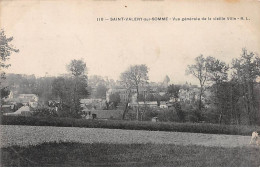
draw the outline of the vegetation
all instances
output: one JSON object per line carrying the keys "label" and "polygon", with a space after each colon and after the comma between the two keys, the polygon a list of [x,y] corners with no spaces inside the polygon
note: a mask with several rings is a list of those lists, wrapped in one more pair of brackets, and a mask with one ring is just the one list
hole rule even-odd
{"label": "vegetation", "polygon": [[[137,101],[137,120],[140,120],[139,107],[139,97],[140,95],[139,90],[140,86],[142,86],[146,85],[149,78],[148,75],[148,68],[147,66],[142,64],[143,65],[138,65],[130,66],[125,72],[121,73],[121,77],[120,77],[122,82],[126,89],[128,89],[130,94],[130,92],[132,88],[136,89]],[[129,96],[130,98],[130,95]],[[128,102],[127,103],[128,105]],[[126,109],[125,110],[126,112]]]}
{"label": "vegetation", "polygon": [[[42,126],[47,126],[70,127],[77,127],[98,128],[119,129],[138,130],[161,131],[189,132],[194,133],[222,134],[239,135],[251,135],[252,131],[260,130],[260,126],[224,125],[215,124],[199,123],[184,123],[160,122],[154,123],[156,122],[151,122],[141,121],[143,122],[135,121],[109,120],[89,120],[83,119],[65,118],[43,117],[34,117],[12,116],[1,116],[1,125],[19,125]],[[38,113],[41,114],[42,112]]]}
{"label": "vegetation", "polygon": [[[204,107],[205,101],[202,101],[202,97],[206,98],[207,103],[211,103],[211,109],[218,117],[217,123],[221,123],[230,124],[234,123],[239,124],[245,124],[254,125],[258,123],[260,119],[259,110],[259,84],[256,79],[260,76],[260,60],[259,56],[255,53],[251,52],[248,53],[247,49],[242,49],[241,57],[233,60],[230,67],[225,63],[213,57],[209,57],[205,58],[201,55],[195,59],[195,64],[188,66],[187,73],[191,74],[199,80],[200,84],[200,91],[198,103],[198,111],[197,118],[199,121],[203,120],[202,114],[207,113],[208,109]],[[204,96],[206,90],[210,91],[212,95],[206,97]],[[231,72],[230,79],[228,79],[228,71]]]}
{"label": "vegetation", "polygon": [[119,93],[114,93],[115,94],[111,94],[109,97],[109,103],[112,103],[112,107],[115,109],[117,107],[120,102],[120,97]]}
{"label": "vegetation", "polygon": [[1,54],[0,61],[0,106],[2,102],[2,98],[3,98],[9,95],[9,90],[5,84],[3,84],[3,80],[7,78],[6,77],[4,70],[11,66],[11,64],[8,64],[7,61],[8,60],[10,59],[10,54],[11,56],[12,52],[19,52],[19,49],[17,49],[9,42],[13,41],[13,37],[6,37],[5,31],[3,30],[1,30],[0,33],[0,56]]}
{"label": "vegetation", "polygon": [[[257,80],[260,75],[260,59],[257,54],[243,49],[240,58],[234,59],[230,65],[211,56],[205,57],[201,55],[195,59],[195,63],[188,66],[187,73],[193,75],[200,83],[199,87],[187,83],[183,85],[169,84],[170,78],[166,75],[162,83],[148,82],[148,68],[145,64],[131,66],[121,74],[120,81],[116,82],[96,75],[92,76],[88,79],[86,65],[84,61],[80,60],[72,60],[67,68],[69,74],[59,77],[45,77],[37,78],[33,75],[8,74],[5,87],[1,85],[1,93],[2,97],[8,95],[10,89],[17,94],[30,93],[36,94],[39,98],[39,107],[47,106],[49,100],[59,101],[55,108],[59,112],[55,115],[62,117],[70,117],[79,118],[81,113],[80,99],[85,98],[97,98],[105,99],[108,88],[124,88],[123,95],[116,92],[109,96],[110,102],[103,105],[101,109],[116,109],[118,105],[125,110],[122,115],[123,119],[135,117],[136,120],[151,120],[153,116],[158,116],[160,121],[197,122],[202,122],[223,124],[252,125],[260,125],[259,103],[260,99],[260,84]],[[13,38],[7,38],[2,30],[1,34],[4,46],[11,51],[3,52],[1,64],[6,68],[10,65],[5,63],[12,51],[19,52],[8,43]],[[149,106],[144,106],[139,105],[140,100],[145,103],[150,101],[157,102],[158,107],[165,100],[171,109],[163,111],[154,109],[148,109]],[[129,107],[129,102],[136,97],[137,107]],[[145,89],[145,93],[140,93],[141,89]],[[177,112],[178,120],[174,119]],[[45,109],[40,115],[44,115]]]}
{"label": "vegetation", "polygon": [[94,166],[105,167],[110,166],[117,167],[121,166],[130,167],[138,166],[139,167],[155,166],[194,167],[256,167],[260,166],[260,161],[259,148],[232,148],[210,147],[197,146],[193,145],[187,146],[159,144],[108,144],[100,143],[86,144],[62,142],[63,143],[45,143],[40,145],[24,147],[16,146],[4,148],[1,149],[1,166],[35,166],[39,167],[44,166],[44,167],[57,166]]}

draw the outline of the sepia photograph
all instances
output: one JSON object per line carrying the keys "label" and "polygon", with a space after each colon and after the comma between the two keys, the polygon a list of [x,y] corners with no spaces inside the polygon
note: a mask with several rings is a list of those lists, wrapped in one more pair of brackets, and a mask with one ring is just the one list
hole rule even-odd
{"label": "sepia photograph", "polygon": [[254,0],[88,0],[0,0],[0,167],[153,167],[260,167],[260,0]]}

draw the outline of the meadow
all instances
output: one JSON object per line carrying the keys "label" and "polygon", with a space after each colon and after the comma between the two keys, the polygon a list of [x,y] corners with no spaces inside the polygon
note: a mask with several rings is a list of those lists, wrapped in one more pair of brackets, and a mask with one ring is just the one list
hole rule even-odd
{"label": "meadow", "polygon": [[29,166],[46,167],[54,166],[65,167],[79,167],[83,166],[94,167],[94,166],[101,167],[107,167],[111,166],[116,167],[147,167],[151,166],[156,167],[167,167],[171,166],[176,167],[241,167],[256,167],[260,166],[260,148],[239,147],[233,148],[212,147],[208,147],[192,145],[186,146],[178,145],[156,144],[110,144],[100,143],[86,144],[66,142],[59,143],[53,142],[51,143],[44,143],[39,145],[23,147],[19,146],[6,147],[1,149],[1,166],[14,166],[25,167]]}

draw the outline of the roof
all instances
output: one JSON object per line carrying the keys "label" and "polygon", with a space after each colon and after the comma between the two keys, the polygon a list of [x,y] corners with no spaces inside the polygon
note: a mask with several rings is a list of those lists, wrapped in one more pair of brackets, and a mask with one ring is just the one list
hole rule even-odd
{"label": "roof", "polygon": [[160,104],[161,105],[165,105],[168,104],[164,101],[161,101]]}
{"label": "roof", "polygon": [[19,96],[34,97],[38,97],[37,96],[36,94],[19,94]]}
{"label": "roof", "polygon": [[[140,106],[141,105],[146,105],[144,104],[149,105],[157,105],[157,101],[146,101],[148,102],[143,103],[145,102],[138,102]],[[130,105],[137,105],[137,102],[132,102],[134,103],[130,103]]]}
{"label": "roof", "polygon": [[29,106],[24,106],[22,107],[16,111],[12,113],[7,113],[3,115],[21,115],[22,113],[22,112],[26,111],[30,111],[30,110]]}
{"label": "roof", "polygon": [[16,105],[11,104],[13,105],[3,105],[0,107],[5,108],[9,107],[13,109],[13,107]]}
{"label": "roof", "polygon": [[95,103],[99,102],[103,102],[104,100],[100,98],[91,98],[89,99],[80,99],[80,103],[85,104]]}

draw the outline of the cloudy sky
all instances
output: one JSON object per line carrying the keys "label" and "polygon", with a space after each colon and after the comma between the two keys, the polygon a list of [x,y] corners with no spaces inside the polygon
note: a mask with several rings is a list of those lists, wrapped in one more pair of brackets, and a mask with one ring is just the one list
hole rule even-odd
{"label": "cloudy sky", "polygon": [[[131,1],[120,0],[114,1],[90,1],[42,0],[1,0],[0,26],[6,31],[7,36],[13,36],[15,41],[11,42],[21,51],[12,55],[9,61],[12,65],[7,72],[23,74],[34,74],[38,76],[43,76],[47,73],[56,76],[66,72],[66,65],[73,59],[82,59],[87,63],[88,75],[95,75],[107,76],[116,80],[119,76],[129,65],[140,64],[145,64],[150,68],[149,75],[151,81],[162,81],[165,75],[169,76],[172,83],[182,83],[186,81],[196,83],[191,77],[185,75],[185,70],[188,64],[193,64],[194,58],[202,54],[206,56],[213,56],[230,64],[232,58],[239,57],[243,46],[251,51],[260,53],[260,2],[256,0],[248,1],[238,1],[234,0],[224,1],[194,1],[190,0],[182,1],[143,1],[139,0]],[[133,22],[108,21],[100,22],[96,19],[101,17],[107,18],[114,17],[174,17],[178,18],[191,17],[247,17],[251,20],[245,21],[238,20],[234,21],[183,21]]]}

